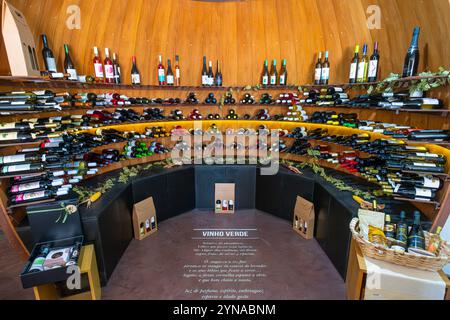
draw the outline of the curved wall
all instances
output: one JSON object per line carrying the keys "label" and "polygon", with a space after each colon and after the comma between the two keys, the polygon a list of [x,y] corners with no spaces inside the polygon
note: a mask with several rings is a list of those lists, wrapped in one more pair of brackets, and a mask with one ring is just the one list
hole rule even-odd
{"label": "curved wall", "polygon": [[[63,62],[63,43],[71,45],[71,53],[80,73],[92,73],[92,46],[107,47],[119,54],[126,83],[131,69],[130,58],[136,53],[144,84],[153,84],[157,82],[155,70],[159,53],[166,60],[180,54],[183,84],[195,85],[199,82],[203,54],[213,61],[219,59],[223,64],[224,85],[245,85],[258,83],[264,59],[287,59],[289,72],[288,83],[303,84],[311,82],[317,51],[329,50],[332,67],[330,83],[346,82],[348,75],[348,66],[355,44],[367,42],[372,53],[373,41],[380,41],[381,67],[381,76],[385,77],[391,72],[401,72],[405,53],[411,39],[413,26],[422,26],[420,45],[422,56],[420,71],[426,66],[435,71],[439,66],[450,67],[450,50],[447,44],[450,32],[450,4],[448,0],[234,0],[227,1],[175,0],[8,0],[23,12],[37,40],[39,51],[42,47],[39,35],[45,32],[61,67]],[[65,24],[68,17],[67,10],[70,5],[79,5],[81,15],[81,30],[69,30]],[[379,6],[381,29],[368,30],[367,20],[372,14],[366,12],[371,5]],[[0,59],[0,74],[9,74],[3,47]]]}

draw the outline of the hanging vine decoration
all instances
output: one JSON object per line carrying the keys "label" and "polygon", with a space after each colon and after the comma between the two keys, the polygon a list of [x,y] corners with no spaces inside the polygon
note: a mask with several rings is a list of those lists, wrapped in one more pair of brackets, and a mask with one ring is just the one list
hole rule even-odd
{"label": "hanging vine decoration", "polygon": [[79,202],[81,204],[85,204],[89,207],[100,198],[104,194],[111,189],[118,183],[122,184],[126,184],[131,178],[136,177],[140,173],[154,168],[160,167],[169,168],[175,165],[169,157],[168,159],[161,161],[154,162],[143,165],[139,165],[132,167],[124,167],[117,178],[113,178],[109,179],[98,185],[94,188],[90,188],[81,186],[75,186],[72,190],[78,194]]}
{"label": "hanging vine decoration", "polygon": [[325,169],[316,163],[299,162],[295,162],[283,160],[281,163],[286,166],[291,166],[300,170],[302,170],[307,167],[311,168],[313,172],[321,177],[326,181],[331,184],[336,188],[341,191],[347,191],[368,201],[372,201],[375,197],[369,192],[362,191],[354,188],[356,187],[349,186],[343,181],[339,179],[330,176],[326,173]]}

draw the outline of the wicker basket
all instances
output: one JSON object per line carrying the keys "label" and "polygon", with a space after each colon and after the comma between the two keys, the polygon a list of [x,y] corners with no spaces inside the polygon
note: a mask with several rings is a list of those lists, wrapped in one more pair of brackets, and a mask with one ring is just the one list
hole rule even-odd
{"label": "wicker basket", "polygon": [[[385,248],[371,243],[362,236],[359,231],[359,218],[354,218],[350,224],[350,228],[353,238],[358,244],[363,254],[368,257],[403,266],[430,271],[440,271],[449,261],[448,257],[450,253],[449,243],[444,241],[441,246],[440,255],[437,257],[432,257],[412,254],[405,252],[400,252]],[[425,236],[426,245],[428,245],[430,235],[428,232],[424,232]]]}

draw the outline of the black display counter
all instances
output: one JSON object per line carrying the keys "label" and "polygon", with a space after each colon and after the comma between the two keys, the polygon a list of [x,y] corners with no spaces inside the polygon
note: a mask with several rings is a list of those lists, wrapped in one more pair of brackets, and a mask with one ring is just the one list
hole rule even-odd
{"label": "black display counter", "polygon": [[[236,183],[236,209],[258,209],[288,221],[292,221],[296,197],[300,196],[314,203],[316,216],[315,237],[322,248],[340,274],[345,279],[351,235],[348,227],[352,217],[356,216],[359,206],[352,198],[352,194],[348,192],[341,192],[308,169],[302,170],[303,174],[295,174],[281,166],[277,175],[271,176],[260,175],[259,168],[251,165],[218,165],[214,166],[202,165],[186,165],[181,167],[165,168],[157,168],[141,173],[126,184],[117,184],[89,208],[82,206],[80,212],[86,243],[93,243],[95,247],[100,277],[102,285],[106,285],[120,259],[133,237],[132,220],[133,205],[149,197],[153,197],[159,223],[196,208],[203,209],[212,209],[214,205],[214,183]],[[30,235],[30,228],[26,224],[16,229],[28,248],[32,248],[34,244]],[[86,181],[83,186],[92,187],[117,175],[116,171]],[[357,179],[350,175],[345,175],[345,179]]]}

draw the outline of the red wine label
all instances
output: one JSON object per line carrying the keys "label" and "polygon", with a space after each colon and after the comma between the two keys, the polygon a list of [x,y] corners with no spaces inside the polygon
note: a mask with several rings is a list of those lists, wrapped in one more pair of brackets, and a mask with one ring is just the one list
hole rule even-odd
{"label": "red wine label", "polygon": [[95,63],[94,65],[95,73],[95,77],[99,78],[103,78],[104,75],[103,70],[103,65],[100,63]]}
{"label": "red wine label", "polygon": [[113,66],[111,65],[106,65],[104,66],[105,68],[105,74],[107,79],[113,79],[114,77],[114,73]]}

